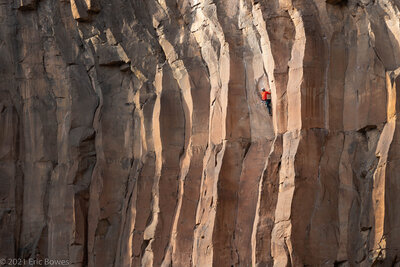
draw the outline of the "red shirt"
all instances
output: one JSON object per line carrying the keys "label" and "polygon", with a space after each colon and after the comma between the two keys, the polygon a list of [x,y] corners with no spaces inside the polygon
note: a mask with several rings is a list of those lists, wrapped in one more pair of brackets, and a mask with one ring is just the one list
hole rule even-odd
{"label": "red shirt", "polygon": [[270,95],[271,93],[267,91],[263,91],[261,92],[262,100],[266,101],[264,100],[270,99]]}

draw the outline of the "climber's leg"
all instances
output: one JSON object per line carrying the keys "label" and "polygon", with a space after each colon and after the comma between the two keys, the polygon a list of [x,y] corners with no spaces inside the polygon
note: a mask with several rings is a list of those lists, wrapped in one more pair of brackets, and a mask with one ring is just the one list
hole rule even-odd
{"label": "climber's leg", "polygon": [[266,102],[267,107],[269,112],[269,115],[272,115],[271,104],[271,99],[267,99]]}

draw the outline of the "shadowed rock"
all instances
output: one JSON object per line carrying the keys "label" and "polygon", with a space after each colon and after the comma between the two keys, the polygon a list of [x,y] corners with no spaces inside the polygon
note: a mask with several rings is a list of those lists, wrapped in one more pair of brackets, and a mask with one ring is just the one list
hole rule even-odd
{"label": "shadowed rock", "polygon": [[[309,0],[179,0],[173,1],[145,0],[65,0],[59,1],[1,0],[0,8],[0,258],[11,258],[68,260],[71,266],[236,266],[398,266],[400,257],[400,161],[399,127],[400,49],[400,17],[398,0],[329,0],[325,1]],[[262,87],[271,91],[273,117],[269,115],[260,94]]]}

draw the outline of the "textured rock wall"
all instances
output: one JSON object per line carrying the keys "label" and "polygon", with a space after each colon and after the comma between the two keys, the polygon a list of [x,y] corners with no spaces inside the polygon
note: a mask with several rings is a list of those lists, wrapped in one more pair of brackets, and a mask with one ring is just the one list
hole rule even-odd
{"label": "textured rock wall", "polygon": [[[67,259],[74,266],[400,266],[400,122],[397,116],[400,109],[400,3],[395,0],[82,0],[0,0],[0,257]],[[272,89],[273,118],[269,116],[259,97],[261,86]]]}

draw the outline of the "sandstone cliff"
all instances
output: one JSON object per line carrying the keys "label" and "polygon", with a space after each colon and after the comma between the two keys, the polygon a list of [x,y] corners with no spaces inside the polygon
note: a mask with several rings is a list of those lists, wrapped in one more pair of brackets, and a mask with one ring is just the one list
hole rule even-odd
{"label": "sandstone cliff", "polygon": [[[400,0],[173,0],[0,0],[0,258],[68,259],[71,266],[326,266],[400,266],[400,121],[397,116],[400,109],[400,68]],[[273,118],[269,115],[259,96],[261,86],[272,90]]]}

